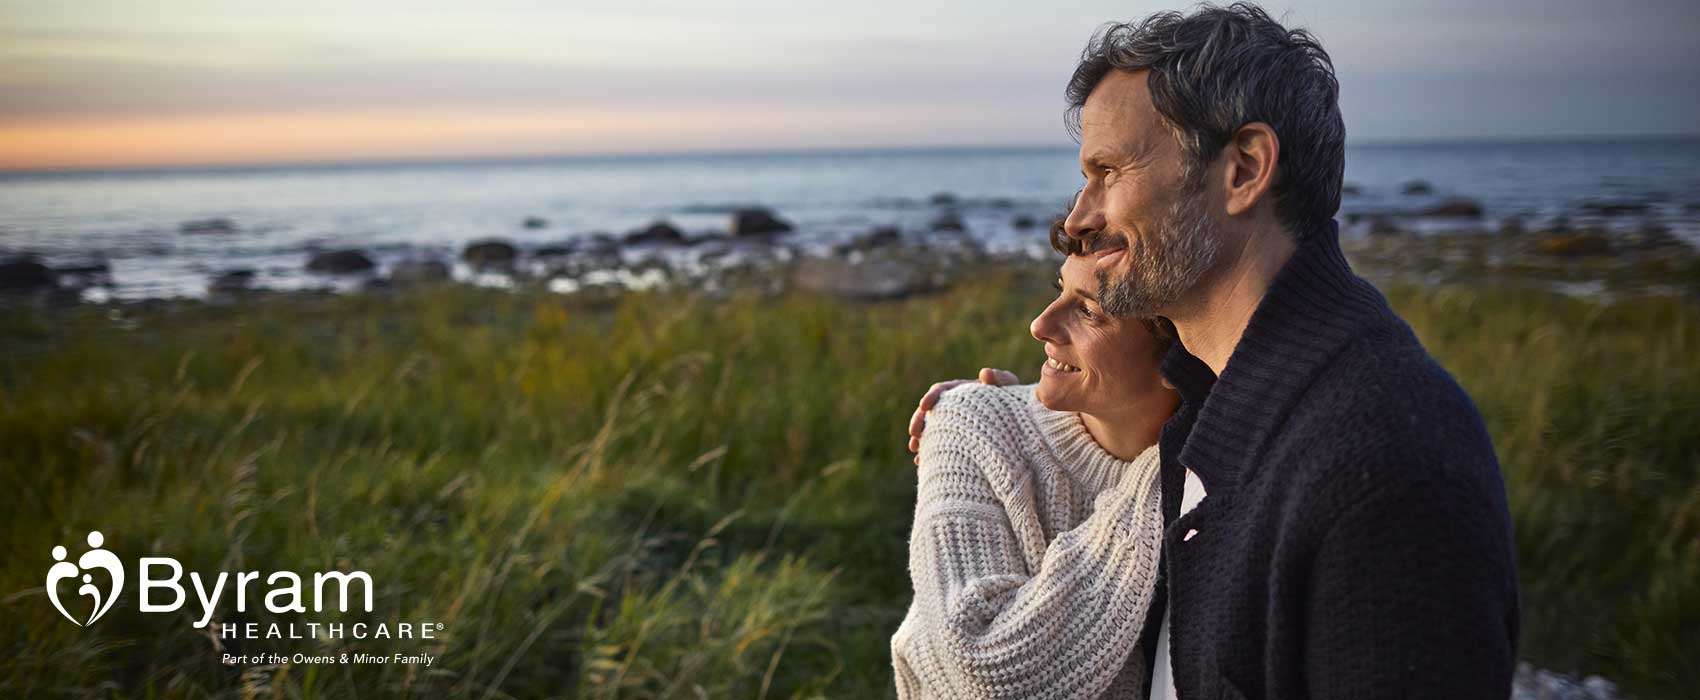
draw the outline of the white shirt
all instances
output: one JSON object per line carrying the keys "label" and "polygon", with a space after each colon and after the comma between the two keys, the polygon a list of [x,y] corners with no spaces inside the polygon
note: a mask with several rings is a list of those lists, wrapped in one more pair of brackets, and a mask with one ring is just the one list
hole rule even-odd
{"label": "white shirt", "polygon": [[[1150,700],[1178,700],[1173,674],[1170,653],[1169,630],[1167,623],[1168,609],[1167,604],[1161,623],[1154,664],[1150,696]],[[1185,515],[1195,508],[1206,495],[1201,480],[1191,471],[1187,469],[1183,491],[1180,514]],[[1170,581],[1171,591],[1174,583]]]}

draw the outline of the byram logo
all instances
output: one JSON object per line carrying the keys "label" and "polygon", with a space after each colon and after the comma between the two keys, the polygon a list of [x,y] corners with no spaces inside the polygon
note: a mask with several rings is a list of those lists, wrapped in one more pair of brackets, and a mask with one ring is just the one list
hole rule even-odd
{"label": "byram logo", "polygon": [[[258,606],[275,615],[321,613],[332,607],[339,613],[349,613],[352,604],[367,613],[374,611],[374,582],[365,571],[320,571],[305,575],[294,572],[221,571],[211,576],[186,571],[181,562],[172,557],[139,557],[131,571],[138,613],[174,613],[195,602],[200,610],[190,618],[195,629],[214,624],[220,639],[343,639],[433,639],[445,626],[434,621],[402,622],[355,620],[297,621],[213,620],[224,602],[234,596],[234,611],[239,614]],[[54,562],[48,569],[45,588],[51,604],[60,614],[78,626],[90,626],[113,608],[125,586],[127,572],[117,556],[103,548],[106,539],[100,531],[90,531],[85,538],[91,550],[72,561],[65,546],[54,546],[51,551]],[[86,619],[72,612],[83,610],[74,597],[61,598],[61,586],[80,584],[75,592],[94,601]]]}
{"label": "byram logo", "polygon": [[[104,537],[100,531],[90,531],[85,539],[91,550],[85,553],[74,563],[65,560],[69,553],[63,545],[56,546],[51,550],[55,562],[49,569],[46,580],[46,591],[54,607],[69,620],[81,626],[91,624],[107,612],[117,599],[124,582],[124,568],[116,555],[102,548]],[[80,577],[82,584],[77,590],[78,595],[91,597],[93,601],[92,612],[86,621],[79,622],[65,607],[58,595],[59,583],[65,579],[76,579]],[[102,569],[106,571],[109,586],[105,593],[93,582],[93,576],[87,570]]]}
{"label": "byram logo", "polygon": [[[358,597],[366,613],[373,610],[373,583],[368,573],[332,571],[312,573],[310,587],[304,583],[302,575],[287,571],[272,572],[269,576],[257,571],[239,571],[232,577],[231,572],[218,572],[215,577],[205,578],[197,572],[188,572],[187,577],[201,610],[193,625],[198,629],[210,624],[221,600],[228,592],[234,595],[236,612],[246,612],[252,602],[263,594],[265,609],[275,614],[308,612],[308,601],[313,612],[323,611],[326,601],[334,602],[339,611],[348,612],[350,601]],[[64,546],[52,548],[53,562],[46,576],[46,590],[53,607],[75,624],[88,627],[113,607],[125,585],[126,570],[116,555],[102,548],[105,538],[100,531],[90,531],[86,537],[90,550],[72,563]],[[139,612],[176,612],[190,602],[189,592],[183,584],[185,569],[178,560],[168,557],[141,557],[134,571]],[[68,579],[82,582],[76,593],[93,599],[92,610],[85,621],[70,611],[82,608],[61,597],[61,584]],[[250,586],[263,579],[270,591],[253,591]],[[97,582],[93,570],[105,570],[104,582]],[[106,583],[104,591],[98,583]]]}

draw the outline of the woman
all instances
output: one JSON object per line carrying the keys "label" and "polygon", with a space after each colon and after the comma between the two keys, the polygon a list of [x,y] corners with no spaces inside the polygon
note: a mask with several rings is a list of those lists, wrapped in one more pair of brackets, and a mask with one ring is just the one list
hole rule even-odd
{"label": "woman", "polygon": [[1091,260],[1053,231],[1052,244],[1067,253],[1058,284],[1059,295],[1030,325],[1047,354],[1038,385],[1000,387],[969,383],[948,391],[930,413],[919,447],[920,486],[909,548],[914,601],[891,642],[899,698],[1142,698],[1145,656],[1137,649],[1157,575],[1161,533],[1157,436],[1179,401],[1158,375],[1158,365],[1174,334],[1164,321],[1110,318],[1098,306]]}

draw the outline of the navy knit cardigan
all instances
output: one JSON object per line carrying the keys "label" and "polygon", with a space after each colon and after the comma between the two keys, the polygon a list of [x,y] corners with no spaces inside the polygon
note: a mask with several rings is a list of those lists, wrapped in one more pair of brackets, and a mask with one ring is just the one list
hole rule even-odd
{"label": "navy knit cardigan", "polygon": [[[1141,647],[1150,658],[1165,599],[1170,607],[1171,659],[1179,698],[1508,698],[1516,656],[1519,622],[1515,552],[1503,481],[1484,423],[1469,397],[1431,357],[1373,286],[1351,273],[1333,225],[1306,240],[1275,277],[1220,377],[1177,343],[1161,370],[1182,396],[1181,407],[1161,432],[1163,505],[1166,524],[1161,582]],[[1178,517],[1185,470],[1197,473],[1208,496],[1185,517]]]}

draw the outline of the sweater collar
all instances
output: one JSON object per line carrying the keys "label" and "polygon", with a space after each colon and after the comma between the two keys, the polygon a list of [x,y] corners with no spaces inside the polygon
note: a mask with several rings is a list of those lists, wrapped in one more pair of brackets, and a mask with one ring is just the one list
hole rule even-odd
{"label": "sweater collar", "polygon": [[1160,452],[1157,444],[1153,444],[1132,460],[1122,460],[1106,450],[1092,437],[1080,415],[1075,412],[1054,411],[1044,406],[1036,397],[1036,385],[1026,385],[1019,388],[1044,441],[1063,469],[1069,472],[1075,482],[1090,492],[1100,492],[1116,485],[1127,475],[1144,472],[1146,468],[1156,468]]}
{"label": "sweater collar", "polygon": [[1161,372],[1198,413],[1178,457],[1181,464],[1198,474],[1209,494],[1227,493],[1249,476],[1266,444],[1292,407],[1327,362],[1370,320],[1386,312],[1385,301],[1372,285],[1353,274],[1339,246],[1337,225],[1333,222],[1302,242],[1276,275],[1254,313],[1218,379],[1205,364],[1177,343],[1165,358]]}

